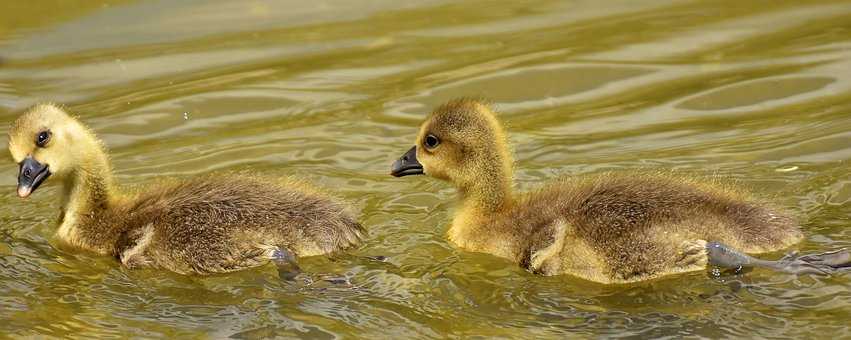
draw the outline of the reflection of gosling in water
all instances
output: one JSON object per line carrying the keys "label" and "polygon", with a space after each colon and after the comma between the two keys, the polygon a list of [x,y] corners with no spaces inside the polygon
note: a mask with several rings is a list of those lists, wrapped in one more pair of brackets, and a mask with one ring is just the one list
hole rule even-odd
{"label": "reflection of gosling in water", "polygon": [[88,128],[55,106],[39,105],[30,109],[14,122],[9,134],[9,148],[13,158],[20,166],[18,196],[27,197],[49,177],[57,179],[63,184],[61,212],[57,237],[68,244],[100,254],[115,256],[127,267],[148,267],[163,268],[182,274],[204,274],[229,272],[263,264],[273,260],[280,265],[290,265],[295,256],[310,256],[330,253],[359,243],[365,231],[344,206],[303,184],[288,180],[280,183],[240,175],[207,176],[146,187],[136,194],[122,192],[114,183],[108,157],[101,143]]}
{"label": "reflection of gosling in water", "polygon": [[851,263],[847,251],[772,261],[757,260],[734,250],[750,253],[770,252],[785,248],[799,241],[803,237],[795,221],[788,215],[750,200],[743,193],[668,175],[603,174],[582,179],[560,179],[530,193],[517,196],[512,190],[512,159],[503,129],[492,111],[479,101],[461,99],[450,102],[436,109],[422,125],[414,147],[392,165],[392,175],[397,176],[424,174],[452,182],[459,190],[460,203],[448,232],[449,240],[464,250],[489,253],[513,260],[531,271],[546,275],[569,274],[600,283],[623,283],[650,279],[673,273],[703,270],[709,263],[725,267],[762,266],[793,272],[822,272]]}

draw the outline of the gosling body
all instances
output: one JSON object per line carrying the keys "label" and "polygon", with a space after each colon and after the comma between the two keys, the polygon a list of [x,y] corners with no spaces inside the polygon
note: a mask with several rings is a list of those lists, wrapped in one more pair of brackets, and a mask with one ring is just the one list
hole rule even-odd
{"label": "gosling body", "polygon": [[398,176],[422,174],[449,181],[459,189],[459,202],[447,234],[449,240],[462,249],[496,255],[513,261],[533,272],[545,275],[567,274],[602,283],[624,283],[652,279],[671,274],[705,269],[710,260],[708,242],[749,253],[762,253],[783,249],[803,239],[793,215],[749,197],[746,193],[719,184],[705,183],[668,174],[609,173],[579,178],[564,178],[556,180],[539,189],[523,194],[516,194],[513,189],[513,162],[504,130],[493,112],[487,105],[475,100],[459,99],[440,106],[430,114],[422,125],[414,148],[393,164],[391,174]]}
{"label": "gosling body", "polygon": [[717,241],[751,254],[781,250],[797,242],[803,237],[792,216],[745,199],[736,192],[714,188],[671,175],[661,174],[628,175],[612,173],[582,178],[561,178],[540,189],[519,195],[502,209],[492,210],[460,206],[447,233],[449,240],[463,249],[494,254],[514,261],[530,271],[544,275],[570,274],[587,280],[604,283],[625,283],[651,279],[671,274],[705,269],[708,261],[705,248],[707,240]]}
{"label": "gosling body", "polygon": [[9,148],[15,161],[21,165],[18,194],[26,198],[49,176],[62,182],[62,199],[57,238],[63,243],[73,247],[115,257],[129,268],[149,267],[166,269],[183,274],[205,274],[230,272],[267,263],[283,252],[298,256],[309,256],[326,254],[353,246],[360,242],[366,232],[344,205],[304,183],[288,179],[272,181],[253,176],[234,174],[198,177],[184,180],[164,180],[131,193],[114,184],[109,161],[103,145],[86,126],[54,105],[42,104],[28,110],[12,125]]}

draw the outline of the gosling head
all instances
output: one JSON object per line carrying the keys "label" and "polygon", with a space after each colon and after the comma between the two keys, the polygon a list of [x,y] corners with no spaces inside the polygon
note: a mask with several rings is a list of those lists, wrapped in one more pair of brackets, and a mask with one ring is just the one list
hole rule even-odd
{"label": "gosling head", "polygon": [[17,192],[20,197],[26,198],[50,177],[64,178],[77,169],[90,158],[90,148],[94,145],[99,145],[97,141],[83,125],[60,108],[51,104],[40,104],[30,108],[13,123],[9,132],[9,150],[13,159],[20,166],[19,171]]}
{"label": "gosling head", "polygon": [[420,174],[449,181],[463,189],[472,189],[483,186],[510,186],[512,159],[507,146],[505,134],[493,111],[484,103],[470,99],[457,99],[440,106],[430,114],[422,125],[414,146],[391,166],[391,174],[397,177]]}

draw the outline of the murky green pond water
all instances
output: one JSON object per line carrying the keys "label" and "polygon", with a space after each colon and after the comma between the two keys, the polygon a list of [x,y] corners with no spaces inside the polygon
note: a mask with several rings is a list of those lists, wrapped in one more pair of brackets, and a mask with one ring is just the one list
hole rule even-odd
{"label": "murky green pond water", "polygon": [[[735,179],[801,214],[807,238],[797,249],[811,251],[851,247],[851,2],[724,1],[720,2],[578,1],[482,2],[322,1],[304,2],[226,1],[179,1],[115,2],[2,0],[0,6],[0,129],[3,133],[22,108],[43,99],[63,103],[97,131],[109,146],[120,182],[139,185],[159,176],[201,176],[212,172],[249,169],[268,176],[297,175],[334,190],[357,207],[371,234],[365,246],[334,258],[305,258],[301,264],[306,271],[348,276],[353,285],[281,283],[272,266],[204,279],[148,270],[125,271],[112,259],[58,249],[51,239],[58,211],[57,186],[48,185],[24,202],[13,193],[17,169],[4,149],[0,161],[0,337],[58,336],[386,338],[501,337],[511,338],[612,336],[663,337],[851,337],[851,272],[830,277],[796,276],[759,270],[740,275],[687,274],[642,284],[603,286],[568,277],[537,277],[493,256],[458,252],[443,237],[454,194],[449,185],[425,178],[396,179],[387,175],[391,161],[410,147],[420,120],[435,104],[460,95],[492,98],[509,126],[518,162],[518,186],[525,189],[556,176],[592,173],[610,169],[659,168]],[[388,255],[387,264],[365,260],[363,255]]]}

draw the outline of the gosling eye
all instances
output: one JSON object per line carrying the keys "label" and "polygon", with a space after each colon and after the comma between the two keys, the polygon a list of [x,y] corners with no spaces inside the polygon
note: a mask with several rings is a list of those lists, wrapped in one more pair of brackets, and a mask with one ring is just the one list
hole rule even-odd
{"label": "gosling eye", "polygon": [[45,147],[50,140],[52,134],[49,129],[38,133],[36,140],[36,145],[39,147]]}
{"label": "gosling eye", "polygon": [[440,143],[440,140],[435,136],[431,134],[429,134],[425,137],[424,141],[424,145],[429,149],[433,149],[437,147]]}

